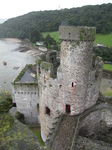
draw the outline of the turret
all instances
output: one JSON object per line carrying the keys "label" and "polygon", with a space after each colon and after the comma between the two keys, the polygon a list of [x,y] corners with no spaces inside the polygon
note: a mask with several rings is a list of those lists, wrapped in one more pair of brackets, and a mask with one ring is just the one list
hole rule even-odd
{"label": "turret", "polygon": [[[58,79],[59,77],[61,87],[60,98],[61,103],[64,105],[64,112],[68,112],[72,115],[75,115],[80,113],[84,111],[85,109],[86,104],[87,100],[87,94],[89,77],[89,73],[91,69],[92,65],[92,56],[93,46],[93,42],[95,38],[95,34],[96,30],[94,27],[84,27],[60,26],[59,31],[59,37],[61,41],[60,60],[60,67],[58,70]],[[96,100],[93,102],[96,103]],[[61,77],[60,75],[61,73]]]}

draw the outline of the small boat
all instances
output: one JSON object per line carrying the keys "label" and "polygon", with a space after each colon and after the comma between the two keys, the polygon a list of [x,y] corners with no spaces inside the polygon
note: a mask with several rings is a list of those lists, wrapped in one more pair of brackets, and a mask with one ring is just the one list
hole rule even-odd
{"label": "small boat", "polygon": [[7,65],[7,62],[5,61],[3,61],[3,65]]}
{"label": "small boat", "polygon": [[19,67],[16,67],[16,66],[12,68],[15,70],[19,69]]}

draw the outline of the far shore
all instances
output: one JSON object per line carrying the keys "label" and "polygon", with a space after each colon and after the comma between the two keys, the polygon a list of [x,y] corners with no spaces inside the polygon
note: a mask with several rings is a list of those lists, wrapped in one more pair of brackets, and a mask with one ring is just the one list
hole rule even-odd
{"label": "far shore", "polygon": [[11,42],[20,43],[23,41],[21,39],[13,38],[0,38],[0,40]]}
{"label": "far shore", "polygon": [[44,53],[44,52],[41,51],[37,48],[39,47],[32,46],[32,42],[31,44],[30,40],[26,39],[22,40],[23,39],[13,38],[0,38],[1,41],[3,41],[15,43],[19,43],[21,45],[16,49],[15,50],[15,51],[26,52],[31,55],[35,57],[37,57]]}

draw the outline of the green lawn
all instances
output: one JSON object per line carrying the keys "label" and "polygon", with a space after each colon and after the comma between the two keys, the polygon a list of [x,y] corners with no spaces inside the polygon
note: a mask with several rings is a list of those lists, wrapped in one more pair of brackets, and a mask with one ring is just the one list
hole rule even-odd
{"label": "green lawn", "polygon": [[[112,48],[112,33],[110,34],[103,35],[101,34],[96,34],[96,38],[95,39],[94,44],[104,44],[106,46],[111,46]],[[47,35],[47,34],[51,34],[49,35],[57,41],[55,42],[59,42],[59,32],[57,31],[53,32],[42,32],[42,34],[45,38]]]}
{"label": "green lawn", "polygon": [[104,35],[100,34],[96,34],[96,37],[94,43],[97,44],[104,44],[106,46],[111,46],[112,48],[112,33]]}
{"label": "green lawn", "polygon": [[48,34],[53,38],[57,41],[55,42],[59,42],[59,32],[57,31],[53,31],[55,32],[42,32],[43,37],[45,38],[47,35]]}
{"label": "green lawn", "polygon": [[106,70],[112,71],[112,64],[104,64],[103,69]]}

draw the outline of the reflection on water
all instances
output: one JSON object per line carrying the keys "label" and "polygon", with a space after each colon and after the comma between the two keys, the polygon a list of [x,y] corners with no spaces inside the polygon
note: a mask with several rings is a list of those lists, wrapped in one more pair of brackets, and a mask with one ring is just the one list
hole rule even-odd
{"label": "reflection on water", "polygon": [[[29,55],[29,54],[24,53],[20,53],[20,52],[16,50],[20,45],[20,43],[18,43],[10,41],[4,41],[0,40],[0,86],[10,91],[11,93],[11,82],[17,75],[26,64],[35,63],[36,58],[33,58],[35,57]],[[7,63],[7,65],[3,65],[3,61],[6,61]],[[15,67],[19,67],[19,69],[15,70],[13,68]]]}

